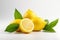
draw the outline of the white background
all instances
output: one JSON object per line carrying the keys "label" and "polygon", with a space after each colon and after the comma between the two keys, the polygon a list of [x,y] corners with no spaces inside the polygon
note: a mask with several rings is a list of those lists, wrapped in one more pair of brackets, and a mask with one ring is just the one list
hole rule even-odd
{"label": "white background", "polygon": [[59,26],[60,22],[60,21],[58,23],[55,27],[54,29],[56,30],[56,33],[52,33],[38,32],[33,32],[30,34],[19,34],[9,33],[5,33],[4,31],[6,27],[10,22],[10,21],[14,20],[14,10],[15,8],[19,10],[22,15],[29,9],[33,10],[38,16],[44,18],[45,19],[49,19],[49,21],[51,21],[57,18],[59,18],[60,19],[60,14],[59,16],[60,12],[60,0],[0,0],[0,40],[60,40],[60,24]]}

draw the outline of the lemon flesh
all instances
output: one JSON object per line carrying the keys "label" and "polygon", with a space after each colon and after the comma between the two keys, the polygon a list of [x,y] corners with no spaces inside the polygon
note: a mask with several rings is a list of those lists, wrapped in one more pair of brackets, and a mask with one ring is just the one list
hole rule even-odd
{"label": "lemon flesh", "polygon": [[32,21],[30,19],[26,18],[25,18],[21,20],[20,24],[20,28],[22,32],[28,33],[32,32],[33,28],[34,30],[34,25]]}

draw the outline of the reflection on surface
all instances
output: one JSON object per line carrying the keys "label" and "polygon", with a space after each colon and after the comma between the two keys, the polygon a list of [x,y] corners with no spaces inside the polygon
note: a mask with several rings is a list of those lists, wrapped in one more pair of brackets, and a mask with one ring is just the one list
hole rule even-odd
{"label": "reflection on surface", "polygon": [[50,33],[38,32],[33,32],[29,34],[19,34],[9,33],[5,33],[5,32],[2,34],[0,34],[0,40],[58,40],[56,33]]}

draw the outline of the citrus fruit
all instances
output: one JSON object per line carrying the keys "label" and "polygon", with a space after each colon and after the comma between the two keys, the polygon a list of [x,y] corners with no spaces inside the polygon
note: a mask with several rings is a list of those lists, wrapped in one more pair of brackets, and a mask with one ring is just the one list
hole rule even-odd
{"label": "citrus fruit", "polygon": [[32,21],[30,19],[26,18],[25,18],[23,19],[22,19],[20,23],[20,27],[18,28],[20,28],[22,32],[27,33],[33,32],[31,31],[34,29],[34,25]]}
{"label": "citrus fruit", "polygon": [[41,30],[45,27],[46,23],[44,20],[36,15],[35,14],[32,10],[28,9],[28,10],[24,15],[23,17],[26,18],[28,18],[33,21],[34,25],[34,30],[37,31]]}
{"label": "citrus fruit", "polygon": [[15,23],[20,24],[21,19],[16,19],[11,22],[11,23]]}
{"label": "citrus fruit", "polygon": [[43,19],[39,17],[36,17],[32,19],[32,20],[34,24],[34,31],[39,31],[43,29],[45,27],[46,23]]}
{"label": "citrus fruit", "polygon": [[27,18],[31,19],[35,17],[36,15],[32,10],[28,9],[26,13],[25,13],[23,17],[26,18]]}

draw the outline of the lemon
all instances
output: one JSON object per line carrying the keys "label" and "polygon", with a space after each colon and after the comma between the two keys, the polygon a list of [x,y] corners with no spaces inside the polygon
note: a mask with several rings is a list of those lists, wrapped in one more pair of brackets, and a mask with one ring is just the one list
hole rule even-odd
{"label": "lemon", "polygon": [[45,28],[46,23],[43,19],[39,17],[36,17],[32,19],[32,20],[34,24],[34,31],[38,31],[43,30],[44,26]]}
{"label": "lemon", "polygon": [[14,20],[10,23],[15,23],[20,24],[20,21],[23,19],[16,19]]}
{"label": "lemon", "polygon": [[27,18],[31,19],[35,17],[36,15],[32,10],[28,9],[26,13],[25,13],[23,17],[26,18]]}
{"label": "lemon", "polygon": [[34,24],[33,23],[30,19],[26,18],[25,18],[23,19],[22,19],[20,23],[20,27],[18,28],[20,28],[22,32],[27,33],[28,33],[32,32],[34,28]]}
{"label": "lemon", "polygon": [[28,9],[28,10],[24,15],[23,17],[26,18],[28,18],[33,21],[34,25],[34,30],[37,31],[41,30],[45,27],[46,23],[44,20],[36,15],[35,14],[32,10]]}

